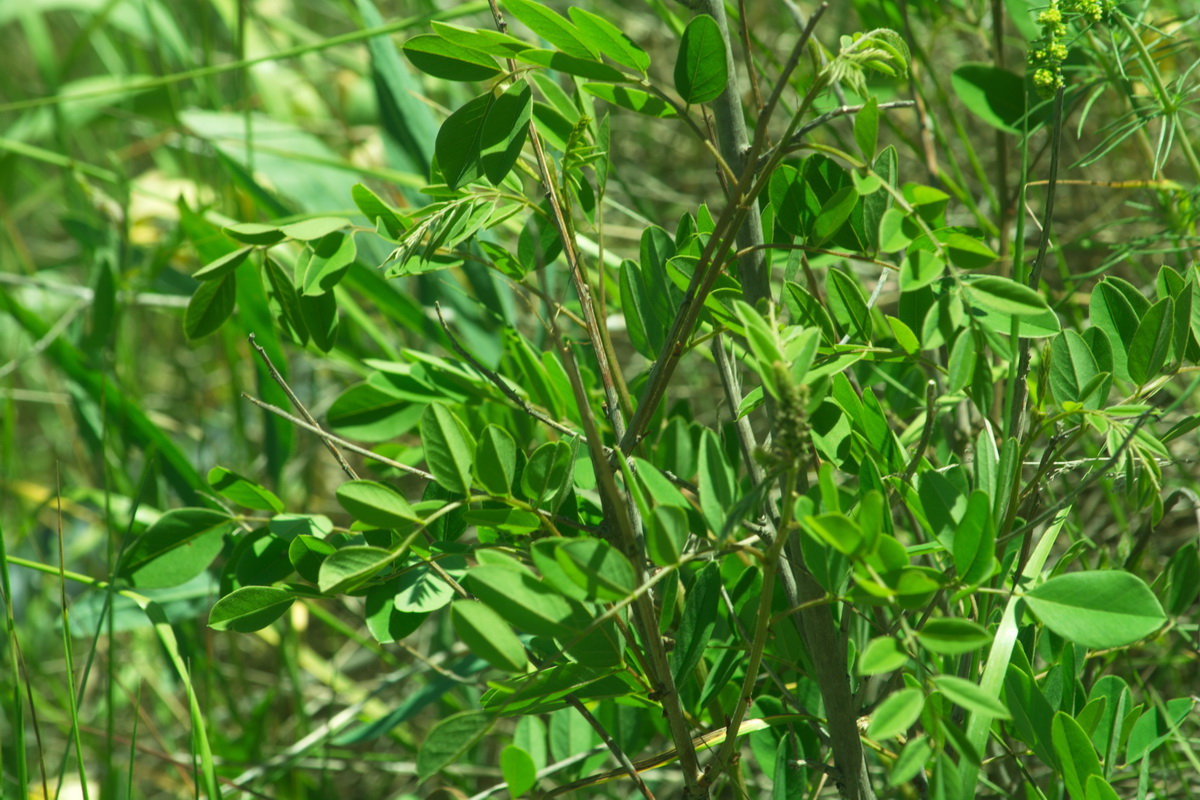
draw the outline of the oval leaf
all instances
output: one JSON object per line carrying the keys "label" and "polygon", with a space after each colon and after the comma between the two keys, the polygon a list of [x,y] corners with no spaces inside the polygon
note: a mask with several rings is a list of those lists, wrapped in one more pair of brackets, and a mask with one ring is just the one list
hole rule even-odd
{"label": "oval leaf", "polygon": [[483,659],[496,668],[508,672],[524,672],[528,665],[525,649],[506,621],[492,609],[477,600],[458,600],[451,605],[451,621],[458,636],[473,654]]}
{"label": "oval leaf", "polygon": [[381,528],[395,528],[420,519],[400,492],[388,485],[366,480],[357,480],[344,483],[337,488],[336,495],[339,503],[356,519],[369,525]]}
{"label": "oval leaf", "polygon": [[395,559],[396,554],[381,548],[366,546],[350,546],[338,550],[325,558],[320,567],[318,575],[318,586],[321,592],[327,594],[339,594],[349,591],[365,582]]}
{"label": "oval leaf", "polygon": [[203,572],[223,548],[223,536],[232,529],[233,523],[225,513],[199,508],[185,508],[168,511],[138,537],[125,555],[122,575],[126,576],[132,585],[139,588],[157,588],[175,586],[185,583]]}
{"label": "oval leaf", "polygon": [[924,693],[918,688],[907,688],[895,692],[887,697],[875,710],[872,715],[867,736],[877,741],[894,737],[905,733],[920,716],[924,703]]}
{"label": "oval leaf", "polygon": [[404,44],[403,51],[413,65],[426,74],[452,81],[473,81],[486,80],[498,75],[502,72],[491,56],[449,41],[439,36],[427,34],[415,37]]}
{"label": "oval leaf", "polygon": [[575,539],[564,543],[556,549],[556,560],[570,579],[585,590],[590,597],[600,600],[616,601],[621,600],[631,594],[636,586],[633,567],[625,557],[606,542],[598,539]]}
{"label": "oval leaf", "polygon": [[950,700],[972,713],[1000,719],[1012,719],[1008,709],[998,698],[989,694],[972,681],[950,675],[939,675],[932,679],[934,683]]}
{"label": "oval leaf", "polygon": [[419,783],[423,782],[442,769],[455,761],[492,727],[493,719],[488,713],[476,711],[466,711],[447,717],[436,724],[425,739],[418,754],[416,762]]}
{"label": "oval leaf", "polygon": [[185,312],[184,321],[185,336],[190,339],[199,339],[216,331],[233,312],[236,300],[236,272],[228,272],[219,279],[206,281],[201,284],[189,301]]}
{"label": "oval leaf", "polygon": [[1019,316],[1035,316],[1050,310],[1046,300],[1040,293],[1011,279],[995,276],[982,276],[968,284],[969,291],[974,300],[981,305],[999,312]]}
{"label": "oval leaf", "polygon": [[438,484],[452,493],[463,495],[469,493],[472,483],[472,463],[476,444],[470,438],[463,423],[447,407],[434,402],[427,407],[421,418],[420,428],[426,463]]}
{"label": "oval leaf", "polygon": [[925,648],[933,652],[946,655],[956,655],[977,650],[990,644],[992,640],[991,634],[979,624],[966,619],[954,618],[937,618],[929,621],[918,634],[918,639]]}
{"label": "oval leaf", "polygon": [[701,14],[693,18],[685,30],[680,43],[674,71],[675,88],[687,104],[705,103],[721,95],[725,88],[728,77],[726,47],[718,25],[711,16]]}
{"label": "oval leaf", "polygon": [[248,255],[255,248],[247,246],[226,254],[202,268],[192,275],[196,281],[209,281],[214,280],[232,272],[245,261]]}
{"label": "oval leaf", "polygon": [[222,598],[212,607],[208,622],[209,626],[220,631],[231,630],[239,632],[252,632],[266,627],[283,615],[294,602],[294,596],[285,589],[265,586],[244,586]]}
{"label": "oval leaf", "polygon": [[1167,621],[1156,597],[1141,579],[1129,573],[1117,570],[1070,573],[1049,579],[1028,593],[1024,598],[1030,609],[1054,632],[1073,642],[1095,649],[1102,649],[1130,644],[1155,632]]}

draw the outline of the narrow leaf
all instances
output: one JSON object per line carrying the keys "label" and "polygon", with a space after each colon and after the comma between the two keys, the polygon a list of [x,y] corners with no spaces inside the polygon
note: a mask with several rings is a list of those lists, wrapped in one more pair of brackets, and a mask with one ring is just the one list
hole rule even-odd
{"label": "narrow leaf", "polygon": [[476,445],[457,416],[442,404],[431,403],[422,415],[420,428],[426,463],[437,482],[451,493],[462,495],[468,494],[472,485],[473,458]]}

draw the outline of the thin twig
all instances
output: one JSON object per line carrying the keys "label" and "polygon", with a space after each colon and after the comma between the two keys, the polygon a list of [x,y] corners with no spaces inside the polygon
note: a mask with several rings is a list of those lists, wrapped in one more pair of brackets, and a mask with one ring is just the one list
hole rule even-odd
{"label": "thin twig", "polygon": [[533,406],[516,392],[499,374],[485,366],[466,350],[455,336],[443,316],[439,303],[435,303],[435,309],[438,319],[454,350],[493,384],[503,394],[519,408],[528,415],[559,432],[570,437],[582,437],[581,433],[559,422]]}
{"label": "thin twig", "polygon": [[654,800],[654,796],[644,782],[640,774],[620,746],[613,740],[604,727],[578,698],[571,694],[569,694],[563,699],[575,709],[596,732],[641,793],[648,800]]}
{"label": "thin twig", "polygon": [[905,471],[902,481],[905,485],[910,483],[931,440],[936,414],[935,402],[936,398],[936,383],[932,379],[927,381],[926,390],[926,416],[920,441]]}
{"label": "thin twig", "polygon": [[[1037,290],[1049,246],[1056,194],[1064,96],[1064,88],[1059,88],[1055,96],[1054,121],[1051,137],[1051,149],[1047,191],[1038,252],[1033,263],[1028,280],[1030,288]],[[1031,338],[1022,340],[1012,402],[1009,418],[1009,434],[1019,438],[1024,420],[1027,394],[1026,381],[1030,368]]]}
{"label": "thin twig", "polygon": [[263,409],[290,422],[295,425],[316,435],[321,439],[337,445],[346,450],[375,460],[385,465],[423,478],[431,482],[436,481],[432,474],[420,469],[394,460],[330,433],[315,423],[310,423],[292,414],[281,408],[243,392],[242,397]]}
{"label": "thin twig", "polygon": [[[781,149],[786,152],[799,145],[805,137],[814,130],[840,117],[860,112],[864,108],[862,104],[855,105],[843,105],[833,109],[800,126],[787,142],[782,143],[772,150],[761,155],[759,159],[759,166],[765,165],[776,151]],[[879,111],[913,107],[915,101],[907,100],[891,101],[878,104]]]}
{"label": "thin twig", "polygon": [[329,435],[325,433],[276,368],[263,347],[256,342],[255,333],[249,333],[249,342],[265,364],[271,377],[283,390],[293,405],[310,424],[318,431],[318,435],[344,472],[353,480],[358,480],[358,475],[350,465]]}

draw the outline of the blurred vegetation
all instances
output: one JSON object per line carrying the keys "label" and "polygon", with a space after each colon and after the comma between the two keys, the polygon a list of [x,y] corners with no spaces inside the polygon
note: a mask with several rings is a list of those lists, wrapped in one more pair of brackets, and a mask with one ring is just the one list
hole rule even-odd
{"label": "blurred vegetation", "polygon": [[[9,562],[3,587],[12,633],[0,649],[2,796],[25,796],[15,782],[19,728],[31,772],[31,796],[83,796],[148,798],[193,795],[198,780],[187,695],[165,660],[168,648],[133,603],[119,598],[113,615],[104,615],[106,594],[57,577],[58,567],[103,580],[123,542],[170,507],[203,504],[208,468],[218,465],[259,478],[291,508],[337,517],[338,468],[317,439],[245,401],[243,392],[283,407],[289,404],[248,344],[253,333],[318,419],[344,388],[364,377],[363,359],[392,357],[404,347],[449,351],[431,310],[439,302],[470,349],[485,362],[500,355],[495,342],[505,326],[529,321],[502,283],[482,268],[388,282],[377,269],[388,249],[363,239],[357,263],[336,293],[342,313],[336,345],[327,355],[282,340],[270,319],[243,314],[199,342],[184,337],[183,316],[198,268],[213,259],[220,225],[320,213],[355,214],[349,188],[361,180],[401,209],[423,203],[429,146],[443,117],[470,96],[467,87],[423,79],[391,48],[439,19],[486,27],[487,3],[419,0],[39,0],[0,3],[0,526]],[[422,654],[445,652],[452,631],[426,627],[399,646],[380,646],[364,631],[356,602],[296,605],[282,625],[251,635],[217,635],[204,624],[221,578],[207,572],[182,587],[144,592],[166,611],[201,704],[220,775],[230,780],[254,770],[247,795],[282,798],[397,797],[415,789],[414,752],[432,723],[473,700],[479,691]],[[1184,270],[1195,262],[1199,197],[1166,182],[1198,183],[1172,137],[1200,134],[1194,107],[1196,6],[1181,0],[1144,5],[1139,35],[1162,71],[1183,93],[1174,131],[1126,70],[1135,68],[1128,46],[1095,30],[1078,36],[1066,65],[1069,93],[1049,282],[1060,298],[1085,295],[1101,274],[1120,275],[1151,293],[1161,263]],[[914,55],[913,80],[880,88],[879,99],[916,99],[916,108],[887,113],[885,140],[898,146],[901,175],[948,191],[952,221],[979,227],[1002,242],[1019,214],[1033,243],[1041,194],[1031,190],[1029,209],[1015,207],[1018,154],[1001,134],[966,112],[948,77],[956,66],[1003,47],[1005,64],[1020,73],[1037,5],[1014,0],[997,35],[992,5],[971,1],[861,2],[833,6],[816,33],[829,47],[850,31],[889,26],[905,34]],[[621,256],[634,254],[647,221],[673,230],[680,215],[721,192],[703,149],[681,129],[624,113],[613,117],[613,175],[603,246]],[[1187,495],[1139,545],[1145,564],[1161,564],[1198,534],[1195,433],[1163,469],[1165,485]],[[685,7],[665,2],[584,2],[579,4],[621,19],[621,28],[665,66],[671,64]],[[1180,617],[1176,650],[1148,646],[1133,655],[1144,692],[1179,698],[1196,690],[1196,625]],[[799,33],[787,1],[744,3],[756,68],[773,75]],[[1149,522],[1126,508],[1111,484],[1078,500],[1088,527],[1074,547],[1120,541]],[[1198,791],[1195,740],[1187,738],[1166,784],[1180,798]],[[403,109],[379,104],[377,62],[390,57],[407,93]],[[475,790],[502,783],[497,770],[460,763],[449,771]],[[1164,402],[1180,419],[1198,411],[1194,382],[1181,381]],[[357,725],[403,707],[406,719],[379,738]],[[695,372],[676,396],[702,398],[715,391],[711,376]],[[405,432],[383,447],[392,458],[415,461],[415,436]],[[836,144],[853,141],[845,120],[818,133]],[[1034,147],[1029,173],[1042,174],[1049,151]],[[641,359],[617,333],[620,358]],[[767,89],[747,84],[744,95],[752,105]]]}

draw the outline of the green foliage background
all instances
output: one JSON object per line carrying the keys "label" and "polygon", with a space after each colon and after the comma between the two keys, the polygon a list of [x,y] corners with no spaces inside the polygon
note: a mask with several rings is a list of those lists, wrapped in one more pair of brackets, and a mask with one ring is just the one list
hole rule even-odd
{"label": "green foliage background", "polygon": [[[373,600],[326,576],[296,571],[332,599],[301,601],[277,586],[295,565],[251,532],[324,537],[352,520],[401,529],[447,500],[410,471],[351,454],[363,477],[390,482],[403,496],[349,483],[319,438],[244,398],[292,408],[253,345],[259,345],[317,419],[399,465],[429,469],[449,491],[473,482],[454,454],[456,423],[427,404],[446,401],[502,465],[512,439],[529,476],[535,446],[556,439],[459,357],[434,308],[480,365],[517,379],[546,374],[536,366],[553,344],[537,317],[539,300],[564,298],[578,312],[562,261],[513,290],[529,264],[496,270],[468,258],[447,271],[417,266],[367,229],[362,185],[402,216],[423,207],[435,153],[444,175],[459,147],[437,144],[442,121],[490,85],[435,80],[414,69],[399,47],[437,21],[491,29],[487,2],[48,0],[0,6],[0,504],[7,631],[0,674],[0,795],[37,797],[79,783],[97,797],[179,797],[230,780],[273,798],[429,796],[444,784],[462,795],[513,788],[535,767],[590,751],[555,780],[586,776],[616,766],[573,709],[503,720],[488,733],[475,711],[494,671],[454,649],[463,639],[493,667],[523,668],[528,641],[502,635],[490,603],[460,601],[414,631],[398,616],[369,628]],[[1128,385],[1174,376],[1130,403],[1153,405],[1155,440],[1102,475],[1094,474],[1144,408],[1078,441],[1062,396],[1093,412],[1114,403],[1082,391],[1103,365],[1072,357],[1075,339],[1034,339],[1031,401],[1047,434],[1017,472],[1029,484],[1020,508],[1043,512],[1083,485],[1046,572],[1123,567],[1145,578],[1171,626],[1126,650],[1023,631],[1033,662],[1005,684],[1006,697],[1047,698],[1062,715],[1009,727],[1028,749],[961,795],[995,795],[1026,784],[1091,797],[1086,774],[1072,785],[1059,759],[1097,726],[1096,692],[1146,710],[1140,753],[1097,750],[1119,796],[1185,796],[1195,788],[1197,532],[1196,404],[1186,322],[1168,350],[1151,340],[1126,369]],[[1160,297],[1181,297],[1163,265],[1192,282],[1197,249],[1194,84],[1196,8],[1183,2],[1125,8],[1167,91],[1158,95],[1128,30],[1073,28],[1052,243],[1040,288],[1067,331],[1097,326],[1097,297],[1133,305],[1140,323]],[[839,36],[886,27],[902,32],[912,55],[910,79],[871,77],[877,101],[916,100],[916,107],[880,111],[877,150],[894,147],[898,180],[934,188],[906,196],[934,219],[970,228],[1000,256],[993,271],[1011,277],[1015,233],[1027,266],[1037,248],[1045,187],[1018,196],[1022,160],[1011,96],[1025,93],[978,62],[998,58],[989,25],[1002,16],[1005,67],[1019,76],[1040,7],[1013,3],[845,3],[828,10],[815,36],[836,54]],[[619,279],[621,258],[644,263],[649,224],[673,238],[682,216],[724,203],[709,151],[682,124],[613,109],[606,202],[575,220],[593,266],[603,247],[614,351],[636,397],[666,331],[661,308],[632,316]],[[964,699],[955,677],[977,680],[990,632],[949,622],[920,629],[938,681],[905,683],[885,637],[855,635],[849,656],[856,682],[879,668],[869,738],[881,796],[910,796],[921,788],[885,779],[933,686],[912,763],[963,753]],[[710,357],[695,356],[671,383],[667,430],[653,439],[655,463],[699,483],[719,463],[688,513],[717,534],[747,475]],[[891,370],[882,412],[909,462],[935,488],[937,469],[971,461],[992,381],[952,373],[985,352],[981,336],[953,337],[931,357],[949,384],[935,430],[926,433],[923,372]],[[331,285],[288,312],[275,285],[223,256],[277,236],[245,223],[297,224],[329,216],[364,227],[351,237],[292,227],[293,241],[320,241],[324,266],[305,287]],[[580,3],[615,24],[650,55],[655,83],[713,98],[672,70],[689,12],[682,4]],[[749,109],[764,102],[800,30],[786,3],[742,3],[758,84],[743,86]],[[811,727],[751,733],[743,750],[749,776],[722,786],[728,797],[788,784],[772,767],[816,746]],[[726,323],[746,330],[747,389],[772,379],[770,348],[801,348],[753,305],[726,312]],[[642,757],[672,746],[659,711],[601,702],[595,715]],[[727,669],[731,688],[741,654],[723,620],[720,641],[683,633],[682,677]],[[868,319],[848,300],[831,312],[838,336],[864,333],[905,348],[880,313],[906,319],[902,297],[889,287]],[[578,523],[593,523],[597,508],[477,466],[476,483],[542,506],[579,502]],[[490,240],[536,263],[537,215],[520,206]],[[449,720],[470,751],[418,788],[438,754],[418,755],[436,725]],[[521,387],[556,418],[580,425],[564,373],[549,372],[553,387]],[[857,154],[865,136],[842,118],[811,132],[807,141]],[[814,493],[827,505],[808,534],[817,542],[847,489],[813,469]],[[750,557],[704,579],[694,564],[685,591],[718,584],[735,593]],[[1023,153],[1030,180],[1045,180],[1051,155],[1045,128]],[[850,269],[832,285],[865,298],[879,274],[876,267]],[[781,104],[790,115],[821,66],[805,58]],[[766,665],[781,670],[802,658],[781,627]],[[420,381],[394,375],[380,403],[379,364],[422,363]],[[536,84],[546,108],[572,108],[562,77]],[[1032,613],[1053,618],[1056,584],[1029,598]],[[676,771],[645,773],[661,797],[680,790]],[[693,720],[695,733],[721,726],[720,697]],[[833,261],[800,264],[778,253],[774,265],[791,279]],[[259,585],[243,608],[212,605],[237,587]],[[135,589],[120,596],[95,583],[121,573]],[[626,782],[586,788],[590,796],[630,796]],[[188,543],[164,558],[143,535],[152,525],[159,542]],[[461,580],[465,553],[446,551],[443,569]],[[660,564],[678,557],[668,533],[654,543]],[[610,597],[626,595],[626,578],[602,570]],[[1004,603],[982,591],[964,602],[1000,611]],[[430,463],[429,441],[446,441],[444,465]],[[828,231],[831,249],[849,249],[840,223]],[[570,133],[545,112],[541,122],[567,144]],[[214,264],[240,279],[198,281]],[[543,196],[525,176],[517,185],[536,206]],[[1107,572],[1114,597],[1138,594]],[[898,283],[915,291],[923,277],[909,270]],[[261,267],[288,282],[292,266]],[[822,95],[813,116],[841,103]],[[724,479],[728,504],[712,504]],[[514,351],[510,329],[529,339]]]}

